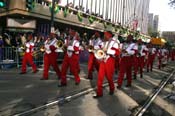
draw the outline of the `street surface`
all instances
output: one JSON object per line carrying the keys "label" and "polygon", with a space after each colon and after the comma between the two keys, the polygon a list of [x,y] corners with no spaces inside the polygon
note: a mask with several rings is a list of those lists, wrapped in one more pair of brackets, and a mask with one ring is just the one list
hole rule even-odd
{"label": "street surface", "polygon": [[[155,89],[163,79],[167,78],[173,70],[175,66],[175,62],[169,62],[168,66],[158,71],[157,66],[154,66],[153,72],[148,73],[144,70],[144,75],[142,79],[137,76],[137,80],[133,80],[133,84],[131,88],[125,88],[126,82],[124,82],[121,90],[116,89],[114,95],[112,96],[108,94],[109,92],[108,86],[105,86],[104,90],[104,94],[102,98],[96,99],[93,98],[93,94],[96,92],[92,89],[96,87],[97,74],[95,70],[94,74],[94,78],[92,81],[85,79],[87,75],[87,64],[81,64],[81,71],[80,73],[81,81],[80,85],[75,85],[74,79],[72,75],[68,74],[68,83],[67,87],[63,87],[61,88],[57,87],[59,81],[56,76],[54,71],[51,70],[49,74],[49,80],[39,80],[42,76],[42,67],[37,74],[33,74],[30,67],[26,75],[19,75],[20,69],[15,68],[7,70],[0,70],[0,116],[6,116],[18,114],[44,105],[48,103],[52,103],[57,100],[61,101],[43,109],[40,109],[34,112],[31,112],[27,115],[34,116],[127,116],[132,115],[139,109],[140,105],[143,105],[146,100],[149,96]],[[169,92],[167,86],[162,93],[158,96],[148,112],[145,113],[145,116],[152,114],[157,114],[157,116],[170,116],[175,114],[174,109],[174,104],[172,101],[171,103],[166,99],[162,99]],[[115,74],[114,79],[115,81],[117,78],[117,74]],[[69,97],[69,95],[70,99],[64,100],[64,98]],[[78,95],[75,98],[70,96],[76,95]],[[86,93],[79,95],[78,94],[82,92]],[[89,89],[91,89],[91,91],[86,92]]]}

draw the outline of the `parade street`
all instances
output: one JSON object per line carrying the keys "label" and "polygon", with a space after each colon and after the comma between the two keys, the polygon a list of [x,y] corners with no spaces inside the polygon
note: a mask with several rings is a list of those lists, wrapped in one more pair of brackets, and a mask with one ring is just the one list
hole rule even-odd
{"label": "parade street", "polygon": [[[72,75],[68,73],[68,83],[66,87],[58,87],[59,81],[56,77],[55,72],[51,71],[49,73],[49,80],[40,80],[43,71],[42,68],[34,75],[29,67],[27,74],[21,75],[19,74],[20,70],[16,68],[5,70],[0,70],[0,116],[19,115],[44,116],[125,116],[134,115],[145,102],[158,86],[161,82],[161,81],[166,79],[173,71],[175,64],[174,62],[170,62],[164,69],[159,70],[155,64],[153,71],[148,73],[144,70],[143,78],[139,78],[139,76],[134,80],[131,88],[126,88],[124,83],[121,89],[115,89],[114,95],[109,95],[108,84],[104,84],[104,90],[103,88],[104,96],[98,99],[93,99],[93,96],[96,85],[97,74],[95,71],[93,80],[89,80],[85,79],[87,75],[87,64],[80,64],[81,68],[80,75],[81,81],[79,85],[75,85],[74,79]],[[156,115],[157,112],[160,115],[170,116],[175,114],[174,108],[175,106],[174,101],[169,101],[163,97],[170,93],[170,87],[166,86],[161,95],[156,98],[155,102],[152,103],[151,108],[145,114],[152,115]],[[117,75],[116,73],[114,80],[116,83]],[[165,102],[167,104],[160,105]],[[117,85],[115,82],[115,87]]]}

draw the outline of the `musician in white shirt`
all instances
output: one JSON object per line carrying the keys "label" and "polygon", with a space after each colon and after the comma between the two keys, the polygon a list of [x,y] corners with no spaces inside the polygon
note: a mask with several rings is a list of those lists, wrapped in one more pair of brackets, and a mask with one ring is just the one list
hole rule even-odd
{"label": "musician in white shirt", "polygon": [[88,67],[88,75],[87,79],[91,79],[92,81],[93,77],[93,70],[95,67],[98,72],[99,67],[99,63],[97,59],[96,59],[94,55],[94,51],[95,51],[101,48],[102,44],[102,39],[101,41],[100,34],[97,32],[96,32],[89,41],[88,51],[89,51]]}
{"label": "musician in white shirt", "polygon": [[48,80],[48,73],[50,65],[52,66],[56,73],[59,80],[61,77],[61,72],[57,64],[57,59],[58,55],[57,50],[57,45],[58,39],[57,41],[55,33],[51,33],[49,38],[44,42],[45,53],[44,54],[44,63],[43,78],[42,76],[41,80]]}
{"label": "musician in white shirt", "polygon": [[20,74],[25,74],[27,69],[26,68],[28,62],[32,67],[33,73],[36,73],[38,71],[36,65],[33,60],[33,54],[34,48],[33,50],[34,46],[34,43],[32,41],[33,38],[32,35],[29,35],[27,38],[27,40],[25,44],[24,43],[25,46],[24,51],[25,49],[25,53],[22,60],[22,66]]}
{"label": "musician in white shirt", "polygon": [[[104,37],[105,41],[102,47],[103,51],[104,51],[104,55],[103,56],[100,60],[100,64],[98,73],[97,88],[96,95],[92,97],[96,98],[104,96],[103,95],[103,86],[102,88],[104,77],[106,76],[107,79],[109,84],[109,90],[110,90],[109,94],[112,95],[113,95],[115,89],[113,80],[113,76],[115,69],[115,57],[119,55],[119,48],[118,44],[114,38],[112,38],[112,33],[107,31],[108,32],[104,32]],[[96,58],[98,59],[97,55],[95,53]]]}
{"label": "musician in white shirt", "polygon": [[69,67],[70,67],[70,70],[73,75],[74,75],[75,79],[75,85],[79,85],[80,81],[79,72],[80,68],[79,67],[79,57],[80,47],[80,43],[79,41],[80,37],[78,33],[79,32],[73,31],[75,30],[70,30],[69,33],[69,40],[68,38],[65,44],[67,46],[67,50],[65,51],[65,55],[63,61],[61,71],[61,83],[57,86],[60,87],[65,86],[67,85],[67,81],[66,74]]}
{"label": "musician in white shirt", "polygon": [[148,60],[146,65],[147,67],[147,72],[152,71],[153,67],[153,63],[156,55],[156,48],[150,43],[147,44],[148,50]]}
{"label": "musician in white shirt", "polygon": [[131,71],[132,67],[132,60],[133,62],[132,56],[136,53],[137,49],[135,49],[135,44],[131,41],[133,41],[133,37],[132,35],[128,35],[126,42],[122,43],[121,53],[120,68],[118,78],[118,82],[117,80],[118,85],[117,88],[120,89],[122,85],[123,79],[126,72],[127,83],[126,87],[130,87],[131,85],[132,79],[132,75]]}
{"label": "musician in white shirt", "polygon": [[136,58],[136,61],[133,63],[135,63],[134,70],[134,79],[136,79],[138,70],[139,70],[140,74],[140,78],[144,77],[143,76],[143,69],[145,62],[146,61],[144,61],[148,51],[147,47],[143,44],[142,39],[138,39],[136,44],[135,45],[137,49],[137,52],[134,57]]}

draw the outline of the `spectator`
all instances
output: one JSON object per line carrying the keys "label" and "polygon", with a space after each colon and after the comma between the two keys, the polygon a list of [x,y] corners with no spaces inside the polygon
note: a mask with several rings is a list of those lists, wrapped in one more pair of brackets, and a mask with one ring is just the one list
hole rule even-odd
{"label": "spectator", "polygon": [[3,53],[2,49],[4,45],[4,44],[1,34],[0,37],[0,60],[1,62]]}
{"label": "spectator", "polygon": [[21,39],[22,45],[25,45],[26,41],[26,34],[22,34],[24,35],[21,35]]}

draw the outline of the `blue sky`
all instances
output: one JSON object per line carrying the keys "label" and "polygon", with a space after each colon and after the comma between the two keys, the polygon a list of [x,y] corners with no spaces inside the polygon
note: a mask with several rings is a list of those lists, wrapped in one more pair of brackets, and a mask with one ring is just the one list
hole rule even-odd
{"label": "blue sky", "polygon": [[150,0],[150,4],[149,13],[154,13],[154,15],[159,15],[159,31],[175,31],[175,9],[171,8],[168,4],[169,0]]}

